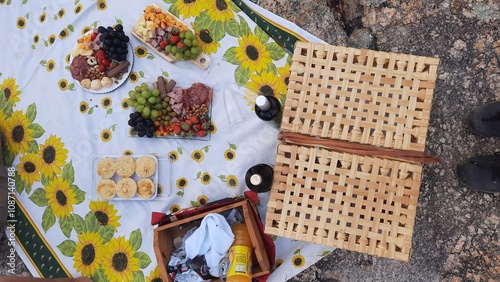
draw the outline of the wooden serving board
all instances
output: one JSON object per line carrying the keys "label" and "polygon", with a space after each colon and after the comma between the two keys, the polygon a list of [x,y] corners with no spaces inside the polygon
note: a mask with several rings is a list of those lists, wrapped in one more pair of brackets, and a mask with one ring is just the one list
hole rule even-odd
{"label": "wooden serving board", "polygon": [[[173,63],[177,61],[175,57],[171,54],[167,54],[164,52],[159,51],[155,48],[149,43],[142,38],[142,36],[137,33],[135,29],[135,24],[130,33],[144,44],[150,48],[163,58],[169,62]],[[202,69],[207,69],[210,63],[210,57],[206,54],[200,53],[195,60],[185,60],[192,63]],[[184,26],[195,33],[194,29],[189,26],[185,24],[178,18],[174,15],[169,12],[162,7],[155,3],[151,4],[151,5],[162,10],[162,12],[170,15],[178,21]]]}

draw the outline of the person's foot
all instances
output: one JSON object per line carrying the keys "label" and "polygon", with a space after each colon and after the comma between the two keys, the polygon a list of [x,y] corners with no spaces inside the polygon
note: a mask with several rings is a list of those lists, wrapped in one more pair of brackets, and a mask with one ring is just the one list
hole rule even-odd
{"label": "person's foot", "polygon": [[494,101],[475,108],[472,110],[467,120],[467,124],[471,131],[479,135],[487,137],[500,137],[500,101]]}
{"label": "person's foot", "polygon": [[497,152],[492,155],[480,156],[470,158],[457,165],[456,172],[459,182],[468,187],[475,190],[488,193],[500,193],[500,152]]}

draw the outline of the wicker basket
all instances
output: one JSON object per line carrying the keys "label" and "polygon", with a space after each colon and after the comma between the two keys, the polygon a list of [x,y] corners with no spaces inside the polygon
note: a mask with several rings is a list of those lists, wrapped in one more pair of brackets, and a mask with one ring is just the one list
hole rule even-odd
{"label": "wicker basket", "polygon": [[282,123],[282,130],[309,135],[404,150],[424,151],[433,93],[439,59],[350,48],[319,44],[297,42],[292,61],[289,82]]}
{"label": "wicker basket", "polygon": [[[312,145],[283,142],[278,147],[273,186],[268,204],[265,228],[266,233],[404,261],[408,261],[410,257],[412,236],[422,174],[421,163],[393,158],[365,155]],[[290,79],[281,127],[283,132],[297,133],[310,139],[339,140],[351,144],[402,152],[409,151],[424,152],[425,143],[439,59],[348,48],[319,44],[298,42],[292,60]]]}

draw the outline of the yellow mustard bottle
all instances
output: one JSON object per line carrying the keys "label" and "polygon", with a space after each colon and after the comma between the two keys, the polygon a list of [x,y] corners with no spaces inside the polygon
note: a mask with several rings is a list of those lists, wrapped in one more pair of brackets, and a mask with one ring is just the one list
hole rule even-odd
{"label": "yellow mustard bottle", "polygon": [[252,253],[253,247],[248,230],[245,224],[240,223],[238,224],[234,224],[231,228],[233,232],[235,239],[228,252],[229,266],[227,273],[227,282],[252,282]]}

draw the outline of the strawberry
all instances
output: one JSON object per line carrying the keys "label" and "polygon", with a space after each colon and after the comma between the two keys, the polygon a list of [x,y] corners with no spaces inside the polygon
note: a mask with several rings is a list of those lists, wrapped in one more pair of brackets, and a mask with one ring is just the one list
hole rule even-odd
{"label": "strawberry", "polygon": [[174,35],[170,37],[170,44],[176,45],[174,44],[176,44],[180,41],[180,37],[178,35]]}
{"label": "strawberry", "polygon": [[206,132],[201,130],[197,132],[197,135],[200,137],[205,137],[206,136]]}
{"label": "strawberry", "polygon": [[164,40],[160,42],[159,45],[163,50],[168,44],[167,41]]}
{"label": "strawberry", "polygon": [[109,66],[111,62],[112,61],[106,58],[105,58],[101,60],[101,64],[106,65],[104,66]]}
{"label": "strawberry", "polygon": [[173,132],[175,135],[179,134],[182,130],[181,126],[177,124],[175,124],[173,128]]}
{"label": "strawberry", "polygon": [[102,59],[106,58],[106,54],[105,54],[104,50],[101,49],[96,52],[96,57]]}
{"label": "strawberry", "polygon": [[98,70],[102,72],[106,71],[107,67],[104,65],[102,64],[98,66]]}
{"label": "strawberry", "polygon": [[175,27],[174,27],[171,32],[172,34],[173,35],[177,35],[175,36],[179,35],[180,31],[179,28]]}
{"label": "strawberry", "polygon": [[194,116],[191,116],[189,120],[190,120],[192,124],[198,123],[198,119],[196,115],[192,115]]}
{"label": "strawberry", "polygon": [[176,46],[177,46],[178,49],[181,49],[185,48],[185,44],[183,42],[179,41]]}
{"label": "strawberry", "polygon": [[203,122],[202,125],[202,129],[207,130],[211,129],[210,128],[210,123],[208,122]]}

